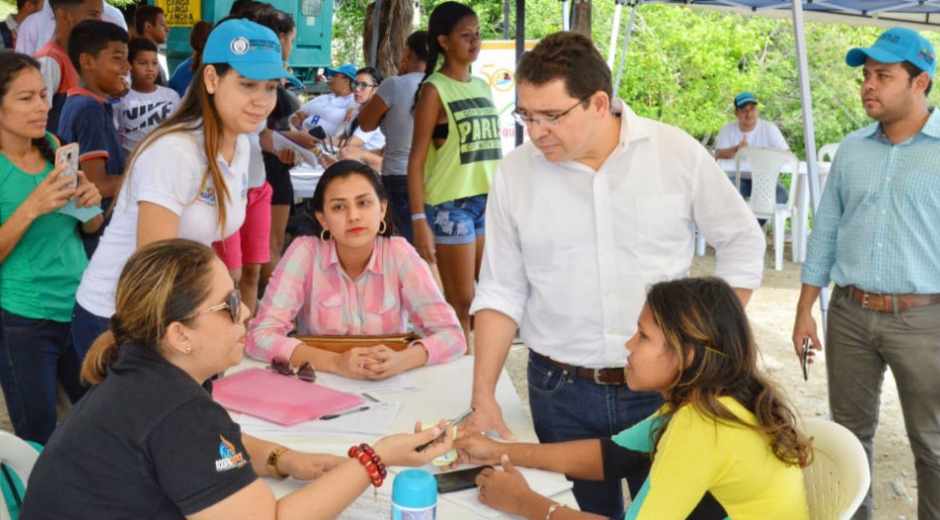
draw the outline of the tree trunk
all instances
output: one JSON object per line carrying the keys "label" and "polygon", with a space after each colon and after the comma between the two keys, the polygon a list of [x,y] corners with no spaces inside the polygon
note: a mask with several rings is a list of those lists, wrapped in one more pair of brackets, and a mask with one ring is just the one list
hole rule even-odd
{"label": "tree trunk", "polygon": [[592,0],[573,0],[573,7],[571,11],[571,18],[570,22],[571,31],[587,36],[588,38],[592,38]]}
{"label": "tree trunk", "polygon": [[[375,61],[376,67],[386,77],[397,74],[398,66],[401,60],[406,40],[412,31],[412,23],[414,8],[411,0],[381,0],[381,14],[377,52],[378,56]],[[369,63],[372,50],[372,43],[375,2],[367,5],[363,36],[363,46],[366,62]]]}

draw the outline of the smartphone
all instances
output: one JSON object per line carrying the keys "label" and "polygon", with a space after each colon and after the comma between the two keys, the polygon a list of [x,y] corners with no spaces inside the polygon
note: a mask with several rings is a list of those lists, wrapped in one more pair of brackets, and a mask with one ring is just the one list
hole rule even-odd
{"label": "smartphone", "polygon": [[808,372],[807,370],[808,360],[811,354],[810,354],[812,343],[807,337],[803,341],[803,350],[801,358],[801,363],[804,379],[804,381],[808,381]]}
{"label": "smartphone", "polygon": [[77,188],[78,178],[77,178],[79,167],[79,147],[77,143],[72,143],[60,147],[56,152],[55,161],[57,168],[63,168],[59,175],[59,179],[66,178],[71,178],[72,181],[68,188],[73,189]]}
{"label": "smartphone", "polygon": [[487,465],[459,470],[437,473],[434,476],[437,483],[439,493],[447,493],[475,487],[475,479],[483,470],[493,467]]}

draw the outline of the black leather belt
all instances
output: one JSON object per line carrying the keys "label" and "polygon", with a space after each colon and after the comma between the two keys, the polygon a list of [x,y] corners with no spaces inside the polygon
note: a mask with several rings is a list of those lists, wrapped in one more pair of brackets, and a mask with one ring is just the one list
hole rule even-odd
{"label": "black leather belt", "polygon": [[557,368],[576,375],[577,377],[589,380],[599,385],[622,385],[626,383],[624,368],[605,368],[595,369],[571,365],[559,362],[536,352],[530,351],[532,355],[545,362]]}

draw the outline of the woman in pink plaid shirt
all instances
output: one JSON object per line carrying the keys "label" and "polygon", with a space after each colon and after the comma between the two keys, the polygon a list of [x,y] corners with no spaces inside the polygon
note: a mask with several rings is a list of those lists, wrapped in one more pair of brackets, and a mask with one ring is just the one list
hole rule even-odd
{"label": "woman in pink plaid shirt", "polygon": [[[375,172],[363,163],[347,160],[338,162],[325,171],[318,184],[312,202],[318,236],[296,238],[277,266],[268,284],[256,318],[251,322],[246,347],[249,356],[267,361],[279,356],[287,358],[295,367],[309,361],[316,369],[358,379],[384,379],[415,367],[451,361],[466,352],[465,338],[454,311],[444,299],[427,265],[404,238],[392,236],[392,221],[385,192]],[[380,335],[406,332],[409,318],[422,337],[403,350],[397,352],[385,346],[358,348],[339,354],[306,346],[299,340],[288,336],[296,321],[298,333],[306,335]]]}

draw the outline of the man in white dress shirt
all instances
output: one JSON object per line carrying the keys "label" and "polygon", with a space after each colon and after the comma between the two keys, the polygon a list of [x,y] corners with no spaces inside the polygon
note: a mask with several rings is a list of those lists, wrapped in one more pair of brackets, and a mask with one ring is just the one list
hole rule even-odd
{"label": "man in white dress shirt", "polygon": [[[52,9],[48,1],[44,1],[42,10],[35,12],[27,17],[20,25],[15,48],[16,52],[33,56],[51,39],[55,29],[55,20]],[[127,30],[127,25],[121,11],[105,1],[103,14],[101,19],[115,24]]]}
{"label": "man in white dress shirt", "polygon": [[[646,418],[663,403],[659,393],[632,392],[624,382],[625,342],[632,336],[650,283],[689,276],[696,226],[717,250],[716,274],[732,284],[745,304],[761,280],[766,243],[747,206],[706,149],[682,130],[638,116],[620,100],[612,97],[610,70],[590,39],[573,33],[556,33],[542,40],[532,51],[524,54],[517,68],[518,105],[515,119],[526,126],[531,140],[505,156],[495,173],[486,210],[487,240],[478,289],[471,309],[475,316],[476,352],[472,404],[477,409],[468,427],[472,432],[494,429],[505,438],[512,438],[495,399],[495,386],[518,326],[530,353],[528,369],[529,396],[536,432],[542,442],[608,437]],[[622,482],[576,482],[574,492],[581,509],[617,518],[623,516]],[[634,497],[644,478],[628,479]]]}

